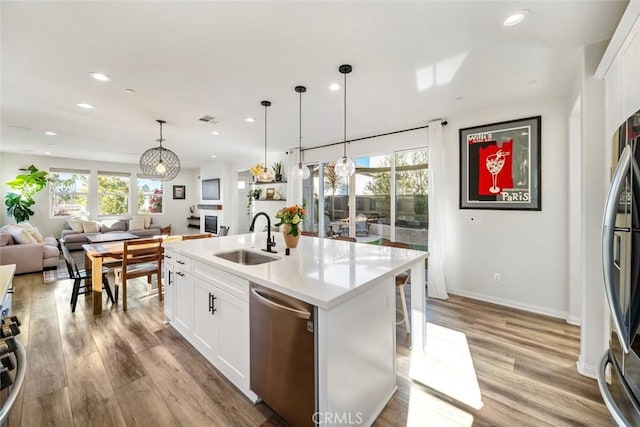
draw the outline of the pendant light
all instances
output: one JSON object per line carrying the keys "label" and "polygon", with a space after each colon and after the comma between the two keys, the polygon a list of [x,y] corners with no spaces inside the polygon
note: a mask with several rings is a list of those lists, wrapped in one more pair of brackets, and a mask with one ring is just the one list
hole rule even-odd
{"label": "pendant light", "polygon": [[271,101],[261,101],[261,105],[265,107],[265,117],[264,121],[265,125],[264,144],[264,167],[262,171],[258,175],[257,179],[261,182],[271,182],[273,179],[267,167],[267,108],[271,105]]}
{"label": "pendant light", "polygon": [[156,179],[162,181],[168,181],[173,179],[179,174],[181,167],[180,161],[177,155],[173,152],[163,147],[161,142],[165,141],[162,135],[162,126],[167,122],[163,120],[156,120],[160,126],[160,137],[157,141],[159,142],[159,147],[155,147],[147,150],[140,156],[139,164],[142,174],[152,179]]}
{"label": "pendant light", "polygon": [[347,64],[339,66],[339,72],[344,75],[344,149],[343,156],[335,162],[334,170],[337,175],[341,177],[347,177],[351,175],[355,172],[355,164],[351,159],[347,157],[346,150],[347,143],[346,134],[347,112],[347,74],[352,71],[352,66]]}
{"label": "pendant light", "polygon": [[297,166],[292,171],[292,177],[295,179],[302,179],[300,180],[308,179],[310,175],[310,172],[308,167],[302,164],[302,155],[301,146],[302,134],[301,130],[302,122],[302,93],[306,93],[306,87],[302,86],[296,86],[295,90],[299,95],[299,161]]}

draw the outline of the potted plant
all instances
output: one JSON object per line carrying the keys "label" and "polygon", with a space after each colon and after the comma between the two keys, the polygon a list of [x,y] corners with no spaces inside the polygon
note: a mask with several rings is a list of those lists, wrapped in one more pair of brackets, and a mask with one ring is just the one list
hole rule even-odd
{"label": "potted plant", "polygon": [[278,161],[273,164],[272,169],[274,173],[275,177],[275,181],[278,182],[282,181],[282,162]]}
{"label": "potted plant", "polygon": [[262,190],[260,189],[253,189],[255,190],[250,190],[247,194],[247,200],[248,198],[247,205],[247,214],[250,214],[250,209],[252,201],[253,200],[258,200],[260,196]]}
{"label": "potted plant", "polygon": [[41,171],[32,164],[25,171],[29,173],[18,174],[13,180],[4,183],[16,192],[7,192],[5,199],[5,205],[7,208],[7,214],[12,217],[18,222],[26,221],[35,213],[31,208],[35,203],[33,196],[38,192],[45,188],[47,181],[47,171]]}
{"label": "potted plant", "polygon": [[286,247],[291,248],[296,248],[300,237],[301,223],[303,220],[307,210],[302,206],[298,205],[293,205],[280,209],[276,214],[276,218],[280,221],[273,225],[277,227],[283,225],[283,235]]}

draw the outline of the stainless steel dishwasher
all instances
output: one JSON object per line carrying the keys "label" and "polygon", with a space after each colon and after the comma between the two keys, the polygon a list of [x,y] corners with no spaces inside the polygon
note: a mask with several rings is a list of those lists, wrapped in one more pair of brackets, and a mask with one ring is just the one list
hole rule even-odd
{"label": "stainless steel dishwasher", "polygon": [[316,344],[315,329],[316,311],[314,306],[264,287],[251,284],[250,303],[250,388],[272,409],[289,424],[294,427],[315,425],[313,415],[316,410],[316,389],[315,352]]}

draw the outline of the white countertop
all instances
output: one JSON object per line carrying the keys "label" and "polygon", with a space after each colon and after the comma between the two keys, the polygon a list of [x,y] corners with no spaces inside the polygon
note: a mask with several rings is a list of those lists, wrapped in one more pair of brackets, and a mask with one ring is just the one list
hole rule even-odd
{"label": "white countertop", "polygon": [[[324,309],[329,309],[365,291],[372,282],[386,275],[394,275],[405,270],[419,260],[423,260],[428,256],[427,252],[303,236],[301,237],[297,248],[291,250],[291,254],[286,256],[282,232],[271,233],[276,237],[276,254],[271,254],[261,251],[266,245],[266,232],[165,243],[166,248],[214,266],[258,284],[266,286]],[[252,266],[239,264],[214,256],[215,253],[233,250],[238,248],[252,249],[266,255],[278,257],[277,261]]]}

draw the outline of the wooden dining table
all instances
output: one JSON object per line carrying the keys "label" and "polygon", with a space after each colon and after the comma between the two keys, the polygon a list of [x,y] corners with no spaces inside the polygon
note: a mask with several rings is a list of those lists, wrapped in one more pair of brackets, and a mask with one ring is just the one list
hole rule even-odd
{"label": "wooden dining table", "polygon": [[85,269],[91,270],[92,276],[91,282],[93,295],[93,314],[98,314],[102,313],[102,269],[104,260],[107,259],[114,261],[121,260],[124,249],[124,241],[115,241],[106,243],[86,244],[82,245],[85,255]]}
{"label": "wooden dining table", "polygon": [[[112,242],[86,244],[82,245],[85,255],[85,269],[89,270],[93,273],[91,281],[93,296],[93,314],[98,314],[102,313],[102,268],[106,260],[108,263],[121,262],[124,249],[124,241],[116,241]],[[182,235],[173,235],[171,236],[162,236],[163,242],[182,240]]]}

